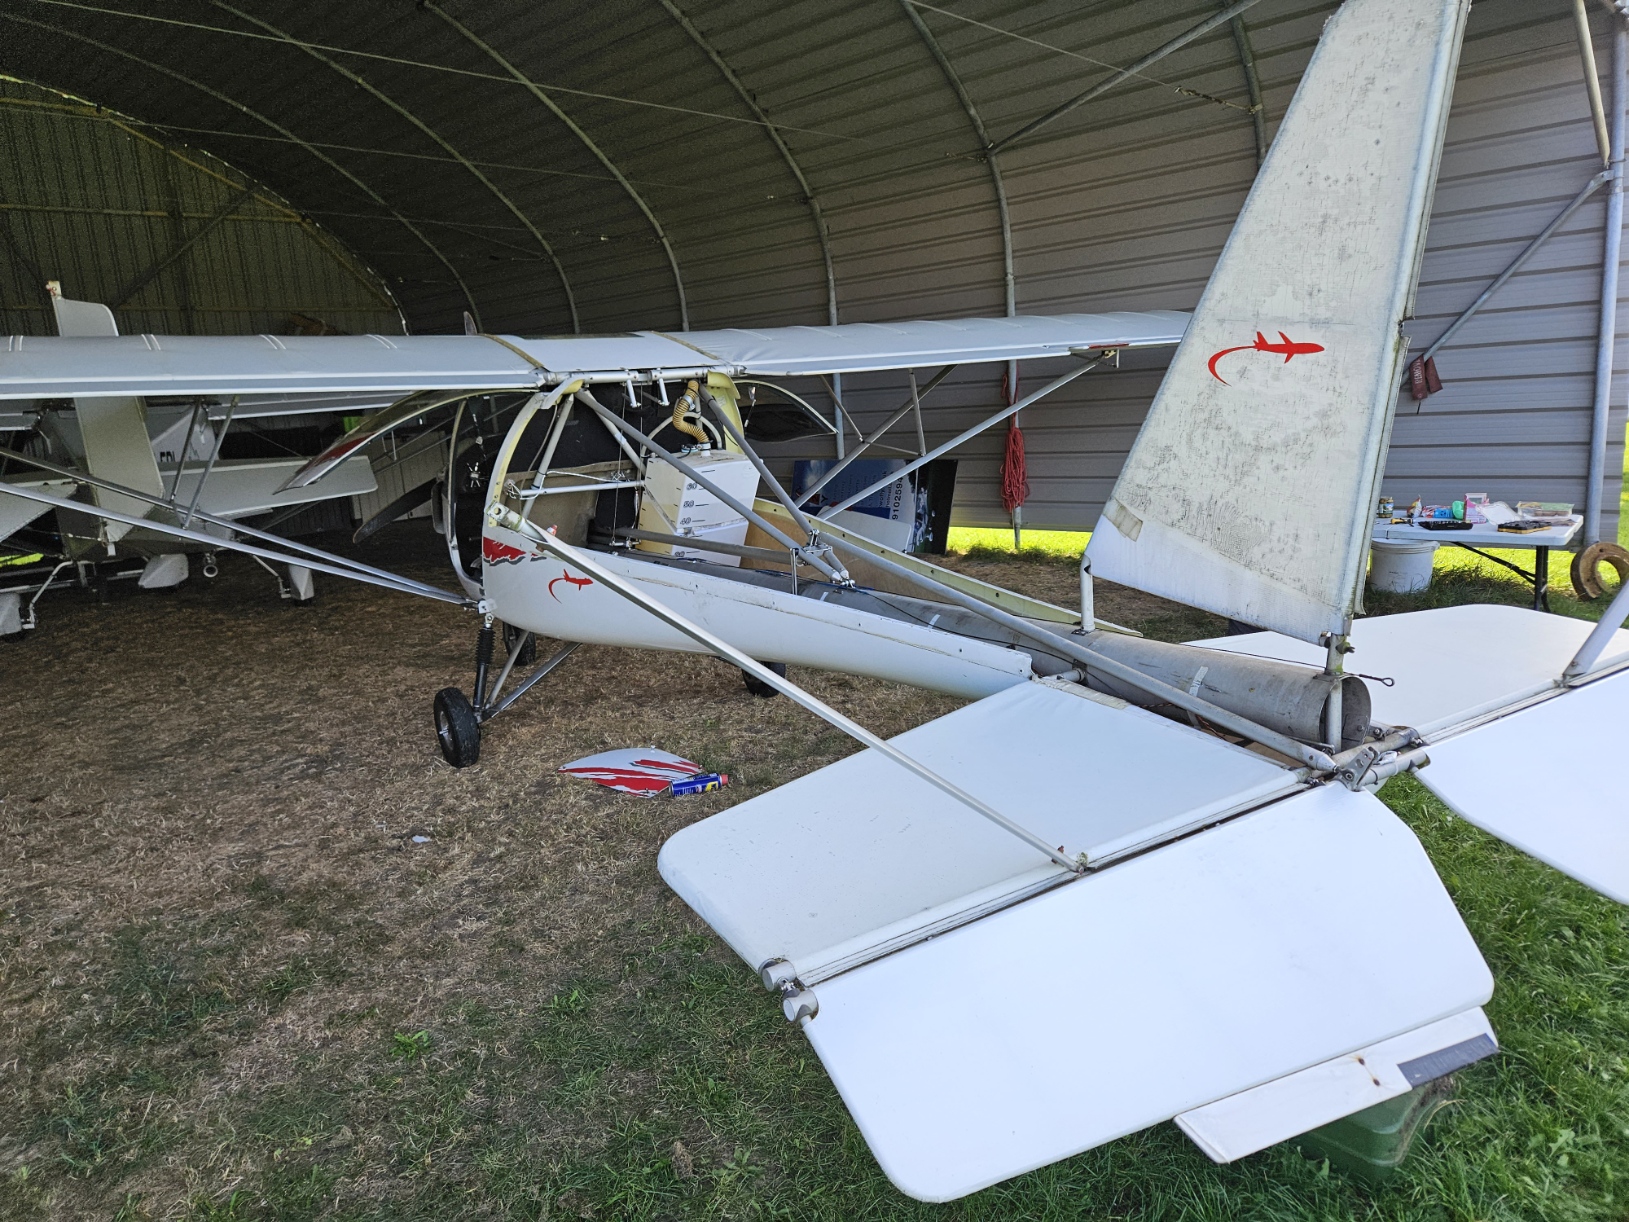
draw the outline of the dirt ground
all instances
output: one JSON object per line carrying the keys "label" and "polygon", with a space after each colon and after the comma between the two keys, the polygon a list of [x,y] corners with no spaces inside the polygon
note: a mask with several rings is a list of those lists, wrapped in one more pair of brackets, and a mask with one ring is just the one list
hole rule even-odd
{"label": "dirt ground", "polygon": [[[320,576],[316,606],[285,605],[265,572],[233,555],[213,582],[196,575],[173,594],[149,594],[119,583],[105,604],[78,590],[46,597],[38,630],[0,650],[0,1215],[14,1218],[229,1216],[237,1185],[263,1186],[294,1148],[342,1153],[324,1199],[409,1202],[422,1188],[401,1127],[382,1120],[390,1070],[403,1071],[453,1024],[474,1023],[460,1047],[498,1056],[503,1034],[480,1035],[474,1015],[518,1012],[575,997],[573,981],[629,977],[628,947],[686,938],[712,963],[729,957],[656,875],[656,849],[677,828],[847,754],[854,744],[787,701],[751,698],[736,671],[712,658],[586,647],[488,729],[479,766],[457,771],[443,763],[431,734],[430,701],[438,687],[470,684],[475,617],[446,606]],[[664,746],[732,776],[724,794],[640,802],[555,773],[564,761],[626,744]],[[873,680],[793,671],[797,680],[876,731],[890,736],[957,707],[958,701]],[[1210,634],[1220,623],[1132,592],[1099,589],[1098,615],[1167,636]],[[1078,597],[1072,565],[959,557],[958,568],[1067,605]],[[421,523],[389,530],[367,557],[449,586],[444,556]],[[594,1107],[529,1115],[526,1124],[555,1161],[604,1144]],[[312,1109],[325,1089],[348,1097],[325,1125],[288,1120],[277,1101]],[[702,1132],[689,1138],[695,1159],[726,1158]]]}

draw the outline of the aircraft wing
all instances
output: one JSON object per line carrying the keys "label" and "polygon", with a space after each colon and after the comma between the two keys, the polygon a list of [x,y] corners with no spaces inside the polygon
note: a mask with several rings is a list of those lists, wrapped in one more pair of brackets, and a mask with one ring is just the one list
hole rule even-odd
{"label": "aircraft wing", "polygon": [[1172,346],[1181,339],[1189,316],[1176,311],[1152,311],[686,332],[528,338],[512,336],[231,336],[9,337],[0,352],[0,399],[35,399],[95,395],[294,395],[531,389],[577,376],[601,382],[648,374],[674,379],[709,371],[780,376],[901,369],[941,364],[1043,359],[1090,348]]}

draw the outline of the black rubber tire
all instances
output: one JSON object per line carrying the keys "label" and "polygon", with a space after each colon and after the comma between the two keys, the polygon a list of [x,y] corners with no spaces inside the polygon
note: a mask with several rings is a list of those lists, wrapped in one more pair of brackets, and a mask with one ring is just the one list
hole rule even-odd
{"label": "black rubber tire", "polygon": [[439,690],[434,699],[434,725],[439,746],[444,757],[454,768],[461,768],[475,764],[479,760],[481,740],[481,727],[470,701],[460,689],[450,687]]}
{"label": "black rubber tire", "polygon": [[[743,671],[742,676],[745,687],[752,695],[762,698],[772,698],[780,694],[777,690],[753,676]],[[761,664],[778,676],[784,678],[787,673],[786,663],[768,662]]]}
{"label": "black rubber tire", "polygon": [[[534,634],[526,638],[525,644],[520,648],[515,664],[520,667],[529,667],[535,665],[537,660],[536,636]],[[515,644],[525,636],[525,631],[506,623],[503,626],[503,636],[506,655],[516,654]]]}

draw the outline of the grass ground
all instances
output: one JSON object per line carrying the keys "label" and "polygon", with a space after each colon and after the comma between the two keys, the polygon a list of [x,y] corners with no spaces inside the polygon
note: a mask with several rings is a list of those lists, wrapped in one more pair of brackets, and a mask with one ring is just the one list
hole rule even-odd
{"label": "grass ground", "polygon": [[[116,589],[108,606],[70,595],[41,605],[43,626],[23,644],[0,649],[0,1186],[0,1219],[874,1218],[879,1219],[1622,1219],[1629,1214],[1629,926],[1623,910],[1454,819],[1413,780],[1392,781],[1381,796],[1420,835],[1498,978],[1490,1013],[1504,1051],[1460,1075],[1460,1095],[1391,1186],[1372,1191],[1285,1145],[1219,1168],[1166,1124],[943,1207],[911,1203],[884,1180],[809,1048],[748,971],[658,880],[654,848],[677,827],[848,753],[849,744],[785,702],[749,699],[732,673],[707,659],[584,648],[511,721],[495,723],[478,767],[455,772],[441,764],[428,736],[428,694],[467,677],[471,625],[457,612],[329,581],[314,610],[283,607],[253,567],[226,562],[222,578],[163,597]],[[682,801],[640,803],[555,775],[558,763],[609,745],[654,741],[735,775],[731,791]],[[895,734],[957,703],[882,683],[803,673],[797,678],[877,730]],[[952,564],[1062,602],[1075,587],[1071,546],[968,550]],[[1445,601],[1525,601],[1522,587],[1501,570],[1447,565],[1429,595],[1387,600],[1381,612]],[[1169,640],[1216,632],[1215,618],[1108,588],[1100,612]],[[388,564],[444,581],[436,558],[399,540]],[[1556,803],[1611,799],[1572,791],[1558,777]],[[1557,612],[1586,615],[1600,607],[1557,598]]]}

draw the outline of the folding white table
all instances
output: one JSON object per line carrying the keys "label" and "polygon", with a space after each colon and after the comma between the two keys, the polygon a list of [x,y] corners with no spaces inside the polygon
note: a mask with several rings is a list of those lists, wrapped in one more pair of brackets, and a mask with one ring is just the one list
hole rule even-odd
{"label": "folding white table", "polygon": [[[1580,531],[1583,519],[1581,515],[1572,515],[1566,523],[1531,533],[1500,532],[1492,523],[1478,523],[1461,530],[1429,530],[1416,525],[1377,522],[1372,533],[1372,541],[1410,542],[1429,541],[1455,545],[1508,568],[1534,585],[1533,609],[1548,611],[1548,570],[1550,549],[1568,547]],[[1504,549],[1532,549],[1535,553],[1535,569],[1531,574],[1509,561],[1481,550],[1489,547]]]}

